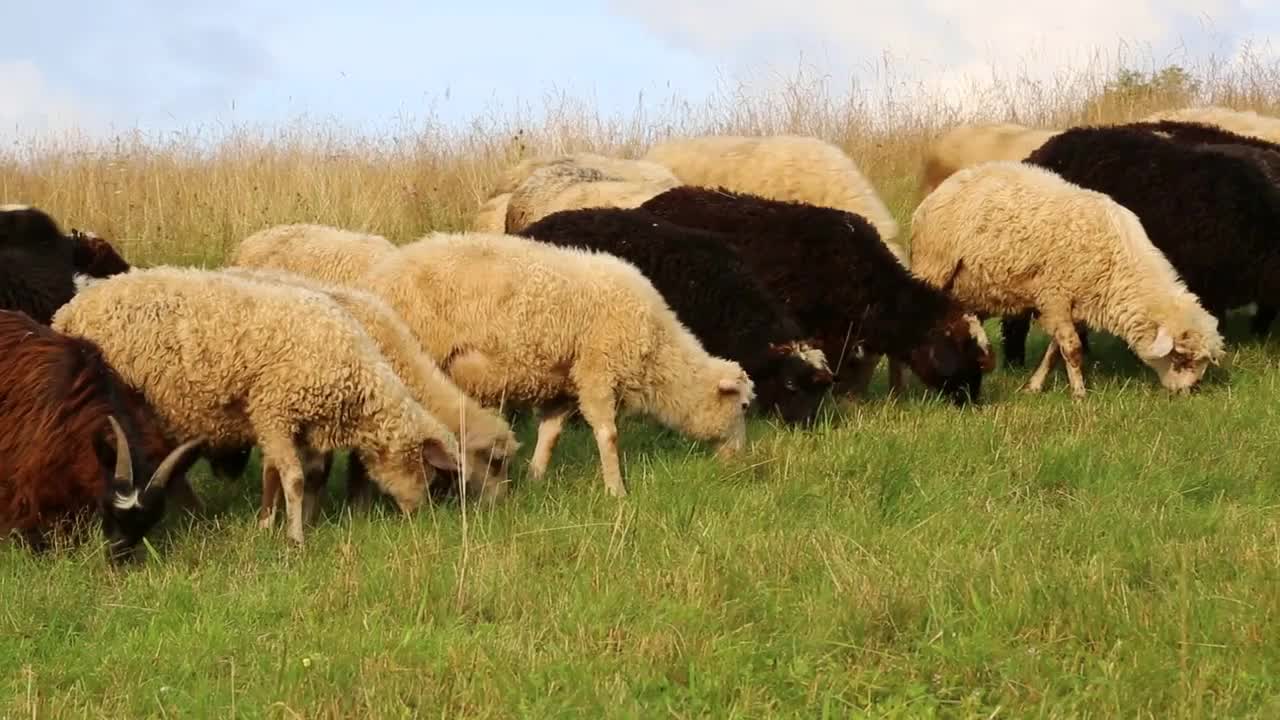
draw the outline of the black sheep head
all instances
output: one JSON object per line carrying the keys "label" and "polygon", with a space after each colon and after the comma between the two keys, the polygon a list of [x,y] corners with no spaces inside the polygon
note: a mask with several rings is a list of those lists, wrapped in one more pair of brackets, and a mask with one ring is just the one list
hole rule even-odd
{"label": "black sheep head", "polygon": [[757,383],[757,399],[760,407],[779,416],[788,424],[811,425],[815,420],[823,398],[833,384],[833,377],[822,352],[809,342],[796,341],[770,345],[761,358],[748,372]]}

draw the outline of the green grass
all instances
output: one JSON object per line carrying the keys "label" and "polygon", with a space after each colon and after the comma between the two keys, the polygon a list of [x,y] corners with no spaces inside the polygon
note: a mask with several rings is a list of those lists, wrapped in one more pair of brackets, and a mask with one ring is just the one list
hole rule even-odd
{"label": "green grass", "polygon": [[[1040,397],[1018,392],[1030,370],[996,369],[981,407],[959,410],[915,392],[900,401],[885,401],[882,369],[872,401],[832,408],[828,422],[811,434],[754,421],[749,452],[730,464],[717,463],[707,450],[637,419],[621,427],[630,496],[620,502],[605,496],[590,435],[581,424],[570,427],[545,485],[523,484],[506,504],[476,515],[444,502],[409,520],[380,510],[352,517],[333,496],[302,551],[255,527],[256,475],[234,484],[198,478],[210,510],[205,518],[172,517],[154,539],[155,554],[134,570],[113,572],[93,546],[36,558],[13,546],[0,548],[0,717],[856,717],[1280,717],[1280,648],[1274,631],[1280,604],[1280,460],[1276,348],[1249,341],[1236,319],[1229,369],[1215,370],[1202,393],[1173,399],[1115,339],[1096,336],[1087,400],[1070,400],[1061,370]],[[1027,354],[1037,358],[1046,341],[1036,333]],[[520,423],[527,458],[534,428]]]}

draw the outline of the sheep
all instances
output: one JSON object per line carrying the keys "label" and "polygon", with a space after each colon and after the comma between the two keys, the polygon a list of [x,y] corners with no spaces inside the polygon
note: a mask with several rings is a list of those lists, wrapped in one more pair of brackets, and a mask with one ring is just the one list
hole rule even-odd
{"label": "sheep", "polygon": [[107,240],[90,231],[81,231],[72,227],[69,235],[75,247],[72,260],[78,274],[74,278],[77,289],[82,287],[88,278],[99,279],[126,272],[130,269],[130,265]]}
{"label": "sheep", "polygon": [[650,282],[633,265],[608,254],[558,247],[523,238],[499,234],[435,233],[407,245],[372,268],[363,282],[403,316],[423,346],[458,386],[482,402],[506,401],[540,408],[541,416],[531,469],[534,480],[544,476],[562,427],[575,405],[595,433],[606,490],[613,496],[626,496],[618,459],[616,415],[619,410],[644,412],[697,439],[718,440],[722,457],[736,453],[745,443],[745,412],[754,398],[754,385],[738,363],[709,355],[690,331],[682,325]]}
{"label": "sheep", "polygon": [[873,187],[850,158],[839,148],[818,138],[794,135],[750,136],[719,135],[666,140],[653,146],[643,158],[666,166],[685,184],[728,190],[775,200],[800,202],[843,210],[864,218],[875,228],[881,240],[899,260],[905,262],[907,255],[896,241],[900,230],[898,224]]}
{"label": "sheep", "polygon": [[0,309],[23,312],[40,324],[47,325],[54,312],[75,294],[77,286],[75,278],[79,272],[76,262],[79,246],[76,239],[63,233],[55,220],[46,212],[30,206],[10,204],[0,206]]}
{"label": "sheep", "polygon": [[[333,300],[359,322],[420,404],[458,438],[469,459],[468,495],[494,500],[506,493],[509,463],[520,446],[507,422],[496,413],[484,408],[456,387],[426,355],[401,318],[376,295],[357,289],[321,283],[287,271],[231,267],[223,269],[224,273],[261,282],[274,282],[321,292]],[[366,474],[356,470],[349,481],[349,495],[359,496],[363,489],[360,485]],[[264,497],[263,524],[269,525],[274,515],[276,497]]]}
{"label": "sheep", "polygon": [[692,331],[709,353],[739,362],[755,384],[759,406],[780,415],[788,423],[811,424],[833,379],[824,354],[813,346],[789,311],[757,281],[726,239],[716,234],[674,225],[644,210],[597,208],[553,213],[525,229],[521,234],[550,244],[607,252],[637,266],[661,294],[679,319]]}
{"label": "sheep", "polygon": [[679,181],[667,167],[651,161],[607,156],[588,152],[575,152],[560,155],[540,156],[526,159],[508,169],[503,175],[494,191],[494,196],[512,193],[537,171],[550,166],[568,167],[598,171],[611,179],[658,185],[663,184],[678,185]]}
{"label": "sheep", "polygon": [[277,226],[259,231],[242,240],[233,255],[231,264],[242,267],[286,270],[323,282],[344,285],[350,284],[358,279],[379,259],[394,253],[396,246],[385,237],[316,224],[293,224]]}
{"label": "sheep", "polygon": [[511,193],[506,192],[494,195],[484,202],[477,211],[469,226],[472,231],[502,233],[506,230],[506,220]]}
{"label": "sheep", "polygon": [[923,165],[921,188],[921,197],[927,196],[944,180],[958,170],[984,162],[1000,160],[1019,161],[1062,131],[1032,128],[1012,123],[959,125],[946,131],[928,148]]}
{"label": "sheep", "polygon": [[1065,131],[1031,154],[1025,162],[1048,169],[1079,186],[1107,194],[1138,216],[1150,240],[1168,259],[1205,308],[1221,319],[1227,311],[1253,302],[1272,308],[1280,305],[1280,248],[1280,191],[1256,162],[1245,161],[1208,147],[1184,145],[1149,131],[1126,127],[1079,127]]}
{"label": "sheep", "polygon": [[1026,389],[1039,393],[1059,352],[1065,361],[1073,397],[1085,396],[1080,346],[1073,323],[1078,321],[1122,337],[1170,391],[1184,392],[1199,382],[1209,363],[1218,363],[1224,352],[1217,319],[1203,308],[1162,253],[1151,244],[1137,216],[1103,193],[1083,189],[1040,167],[1009,161],[995,161],[960,170],[943,182],[916,210],[912,219],[912,265],[915,273],[936,286],[951,282],[951,294],[979,312],[997,314],[1018,313],[1033,307],[1052,342]]}
{"label": "sheep", "polygon": [[722,233],[731,240],[760,282],[786,304],[806,331],[813,334],[829,359],[836,359],[837,390],[861,395],[868,380],[855,364],[852,374],[845,365],[844,358],[880,354],[907,364],[926,385],[942,391],[957,404],[978,400],[982,374],[991,370],[992,358],[986,336],[976,317],[939,290],[918,279],[891,255],[868,220],[841,210],[687,186],[662,193],[640,207],[676,224]]}
{"label": "sheep", "polygon": [[138,543],[163,518],[168,481],[185,473],[193,450],[202,442],[197,437],[175,447],[169,444],[145,399],[121,380],[94,343],[58,333],[21,312],[0,310],[0,465],[0,540],[16,531],[35,549],[46,548],[49,533],[95,511],[108,545],[108,558],[116,564],[128,558]]}
{"label": "sheep", "polygon": [[1144,118],[1144,122],[1175,121],[1188,122],[1216,126],[1240,135],[1262,139],[1275,143],[1280,143],[1280,118],[1261,115],[1253,111],[1241,111],[1219,106],[1209,106],[1158,111]]}
{"label": "sheep", "polygon": [[631,179],[607,173],[595,167],[566,163],[549,164],[534,171],[513,191],[509,200],[505,227],[508,233],[518,233],[536,221],[556,211],[600,207],[633,208],[662,191],[678,186],[679,182],[673,179]]}
{"label": "sheep", "polygon": [[303,540],[303,504],[314,504],[313,489],[304,487],[304,466],[313,465],[321,454],[350,446],[404,513],[412,512],[422,503],[428,479],[426,464],[450,472],[458,469],[458,440],[416,402],[359,324],[328,296],[299,288],[251,281],[208,270],[159,266],[134,270],[93,284],[57,311],[53,320],[55,330],[93,340],[127,383],[141,390],[172,435],[205,437],[211,447],[260,445],[266,472],[278,473],[284,487],[288,538],[299,545]]}

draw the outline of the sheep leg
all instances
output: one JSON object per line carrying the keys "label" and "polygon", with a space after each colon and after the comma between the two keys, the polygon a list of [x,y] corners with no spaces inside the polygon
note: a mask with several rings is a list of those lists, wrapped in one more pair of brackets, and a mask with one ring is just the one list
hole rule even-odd
{"label": "sheep leg", "polygon": [[278,469],[264,458],[262,462],[262,491],[258,521],[259,529],[270,529],[274,523],[277,505],[283,500],[283,488],[281,483]]}
{"label": "sheep leg", "polygon": [[1044,329],[1052,338],[1064,360],[1073,397],[1079,399],[1085,396],[1085,386],[1082,370],[1083,353],[1080,340],[1071,317],[1069,302],[1055,302],[1042,309],[1040,320]]}
{"label": "sheep leg", "polygon": [[839,394],[851,396],[858,398],[865,398],[875,370],[881,359],[881,355],[868,355],[860,359],[847,359],[849,367],[846,374],[842,372],[843,377],[839,384]]}
{"label": "sheep leg", "polygon": [[889,385],[891,394],[901,394],[906,388],[906,365],[902,362],[894,358],[890,358],[888,363]]}
{"label": "sheep leg", "polygon": [[1256,311],[1251,321],[1251,329],[1254,334],[1258,336],[1264,336],[1268,334],[1272,324],[1277,315],[1277,308],[1262,303],[1258,303]]}
{"label": "sheep leg", "polygon": [[366,511],[371,508],[374,500],[374,487],[369,477],[367,468],[356,452],[351,452],[348,457],[347,500],[349,504]]}
{"label": "sheep leg", "polygon": [[303,542],[303,510],[305,487],[305,476],[298,450],[289,436],[284,434],[276,436],[263,434],[260,438],[263,455],[263,461],[277,468],[285,502],[287,537],[300,546]]}
{"label": "sheep leg", "polygon": [[618,438],[616,424],[616,402],[612,392],[593,389],[580,389],[579,408],[582,415],[594,432],[599,451],[606,490],[614,497],[623,497],[627,494],[621,474],[618,447]]}
{"label": "sheep leg", "polygon": [[544,478],[551,459],[552,453],[558,441],[564,426],[573,411],[573,405],[566,403],[558,403],[542,409],[537,435],[537,439],[530,467],[532,477],[539,480]]}
{"label": "sheep leg", "polygon": [[1032,376],[1026,387],[1027,392],[1037,393],[1042,391],[1045,382],[1058,356],[1058,348],[1056,340],[1051,339],[1041,362]]}
{"label": "sheep leg", "polygon": [[308,450],[303,453],[304,490],[303,501],[303,519],[306,524],[314,524],[319,514],[320,505],[319,500],[320,492],[326,486],[331,465],[332,454],[312,451]]}
{"label": "sheep leg", "polygon": [[1031,316],[1030,311],[1018,315],[1004,316],[1001,320],[1002,339],[1006,366],[1024,366],[1026,362],[1026,340],[1030,330]]}

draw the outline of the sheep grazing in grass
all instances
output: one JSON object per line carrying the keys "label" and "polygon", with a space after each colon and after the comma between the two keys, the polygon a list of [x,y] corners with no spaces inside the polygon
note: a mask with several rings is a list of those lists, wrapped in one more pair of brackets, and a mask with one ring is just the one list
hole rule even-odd
{"label": "sheep grazing in grass", "polygon": [[1136,214],[1153,244],[1164,254],[1205,308],[1221,319],[1227,311],[1253,303],[1272,308],[1280,306],[1280,196],[1280,190],[1257,162],[1244,160],[1210,147],[1175,141],[1150,131],[1129,127],[1107,126],[1073,128],[1053,138],[1027,158],[1026,162],[1049,169],[1070,182],[1106,194]]}
{"label": "sheep grazing in grass", "polygon": [[395,251],[396,246],[384,237],[316,224],[293,224],[272,227],[255,233],[241,241],[231,261],[232,265],[254,268],[268,268],[289,271],[323,282],[345,285],[357,282],[374,263]]}
{"label": "sheep grazing in grass", "polygon": [[983,374],[991,369],[991,355],[986,336],[976,317],[939,290],[912,275],[887,249],[872,226],[861,217],[841,210],[694,187],[682,187],[666,192],[641,206],[675,224],[717,232],[730,239],[759,281],[780,299],[836,365],[837,387],[844,392],[864,393],[868,379],[865,364],[845,362],[863,355],[885,356],[908,365],[925,384],[941,391],[957,403],[978,399]]}
{"label": "sheep grazing in grass", "polygon": [[779,414],[787,423],[812,423],[833,379],[823,352],[816,349],[787,309],[758,282],[727,239],[716,234],[674,225],[651,213],[636,209],[596,209],[557,212],[526,228],[521,234],[551,244],[610,253],[637,266],[659,291],[678,317],[697,337],[709,353],[739,362],[755,384],[760,407]]}
{"label": "sheep grazing in grass", "polygon": [[46,548],[51,532],[72,526],[82,516],[98,515],[112,562],[127,560],[141,539],[163,518],[168,482],[186,472],[199,438],[173,448],[144,398],[123,382],[91,341],[59,334],[22,313],[0,310],[0,533],[0,540],[17,531],[34,549]]}
{"label": "sheep grazing in grass", "polygon": [[840,148],[814,137],[791,135],[761,136],[735,136],[721,135],[666,140],[653,146],[644,159],[666,166],[685,184],[708,188],[719,188],[775,200],[799,202],[842,210],[866,218],[897,258],[905,262],[906,254],[896,241],[900,230],[896,221],[871,184],[854,163]]}
{"label": "sheep grazing in grass", "polygon": [[316,500],[305,486],[304,471],[319,455],[340,448],[353,448],[378,484],[407,513],[417,508],[425,497],[429,466],[453,472],[459,468],[457,439],[418,404],[359,324],[328,296],[299,288],[251,281],[212,271],[159,267],[133,271],[92,284],[59,310],[52,321],[55,330],[93,340],[128,384],[141,390],[174,437],[207,437],[209,445],[239,448],[256,444],[262,448],[264,465],[279,475],[284,487],[289,539],[303,541],[303,504]]}
{"label": "sheep grazing in grass", "polygon": [[[360,323],[418,402],[457,437],[468,459],[466,495],[489,500],[502,496],[507,490],[509,464],[520,446],[506,420],[496,413],[484,408],[458,388],[425,353],[402,319],[381,298],[361,290],[322,283],[287,271],[265,269],[227,268],[223,272],[252,280],[281,283],[320,292],[331,298]],[[363,470],[356,470],[350,475],[349,496],[361,497],[367,485]],[[264,496],[263,516],[266,525],[274,518],[275,498]],[[352,464],[359,464],[359,457],[352,457]]]}
{"label": "sheep grazing in grass", "polygon": [[912,219],[912,265],[915,273],[936,285],[951,282],[951,294],[982,313],[1009,314],[1035,309],[1051,342],[1027,389],[1040,392],[1059,352],[1065,361],[1073,397],[1084,397],[1085,387],[1081,366],[1082,353],[1074,325],[1077,321],[1122,337],[1139,357],[1156,372],[1165,388],[1183,392],[1199,382],[1209,363],[1216,363],[1224,352],[1216,318],[1201,307],[1197,297],[1186,289],[1170,262],[1150,242],[1137,216],[1104,194],[1083,189],[1042,168],[1004,161],[976,165],[951,175],[919,206]]}
{"label": "sheep grazing in grass", "polygon": [[373,268],[363,282],[402,315],[426,350],[463,390],[485,403],[506,402],[539,407],[541,417],[531,470],[534,478],[543,477],[564,423],[575,407],[595,432],[606,489],[614,496],[625,496],[618,455],[616,416],[620,410],[645,412],[697,439],[719,441],[723,456],[739,450],[745,442],[745,411],[754,398],[754,385],[738,363],[711,356],[680,322],[655,288],[634,266],[612,255],[565,248],[507,235],[434,233],[406,246]]}
{"label": "sheep grazing in grass", "polygon": [[669,169],[662,165],[650,161],[615,157],[586,152],[576,152],[558,155],[540,156],[526,159],[508,169],[503,175],[494,191],[495,195],[513,192],[537,171],[547,167],[573,168],[597,171],[611,179],[658,185],[663,184],[678,185],[679,181]]}
{"label": "sheep grazing in grass", "polygon": [[1216,126],[1240,135],[1266,140],[1275,143],[1280,143],[1280,118],[1262,115],[1252,111],[1241,111],[1219,106],[1208,106],[1160,111],[1143,118],[1146,122],[1176,121]]}
{"label": "sheep grazing in grass", "polygon": [[926,153],[923,165],[921,188],[921,197],[926,196],[952,174],[963,168],[990,161],[1020,161],[1061,131],[1032,128],[1012,123],[991,124],[962,125],[947,130],[931,145]]}
{"label": "sheep grazing in grass", "polygon": [[657,178],[634,179],[609,173],[594,166],[566,163],[549,164],[533,171],[511,194],[506,221],[506,232],[518,233],[540,219],[557,211],[600,207],[633,208],[655,195],[680,184],[673,178]]}

